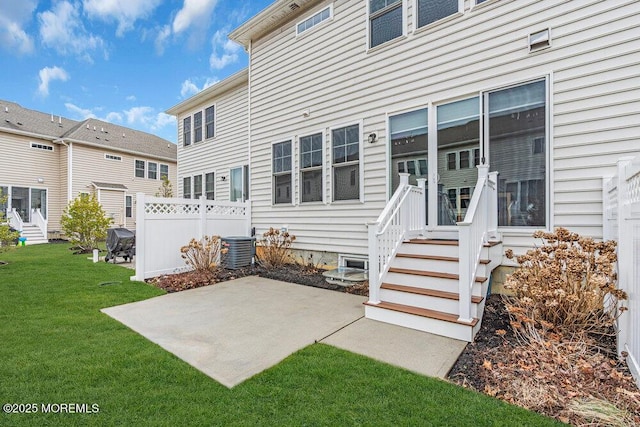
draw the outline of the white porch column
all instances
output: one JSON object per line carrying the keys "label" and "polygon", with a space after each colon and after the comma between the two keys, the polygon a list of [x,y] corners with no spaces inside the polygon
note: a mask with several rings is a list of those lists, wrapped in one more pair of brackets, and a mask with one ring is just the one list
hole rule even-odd
{"label": "white porch column", "polygon": [[379,226],[379,222],[367,222],[368,232],[368,246],[369,253],[368,260],[369,273],[368,271],[369,285],[369,303],[376,304],[380,303],[379,293],[380,281],[380,275],[379,268],[380,264],[379,257],[379,252],[377,234]]}

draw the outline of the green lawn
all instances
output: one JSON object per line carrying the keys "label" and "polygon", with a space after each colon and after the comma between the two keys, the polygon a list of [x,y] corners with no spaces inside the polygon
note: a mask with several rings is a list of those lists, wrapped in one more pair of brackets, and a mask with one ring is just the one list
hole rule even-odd
{"label": "green lawn", "polygon": [[[532,426],[555,425],[553,421],[493,399],[438,380],[424,377],[322,344],[313,345],[294,354],[275,367],[230,390],[221,385],[99,311],[102,308],[158,296],[163,292],[143,283],[129,281],[132,270],[102,262],[95,265],[83,255],[72,255],[65,244],[20,247],[0,256],[10,264],[0,267],[0,403],[28,404],[35,414],[0,413],[0,425],[110,425],[164,425],[169,426],[214,425],[342,425],[388,426],[407,425]],[[68,413],[42,413],[42,404],[55,404],[48,408],[55,411],[61,403],[98,404],[99,412],[90,414]],[[113,280],[120,284],[99,285]]]}

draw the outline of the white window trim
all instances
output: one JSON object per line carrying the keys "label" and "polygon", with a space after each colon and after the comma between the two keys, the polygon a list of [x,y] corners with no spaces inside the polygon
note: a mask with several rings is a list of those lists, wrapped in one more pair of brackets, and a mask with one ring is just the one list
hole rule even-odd
{"label": "white window trim", "polygon": [[107,160],[115,161],[119,161],[122,162],[122,156],[110,154],[108,153],[104,153],[104,158]]}
{"label": "white window trim", "polygon": [[[295,23],[296,38],[303,37],[321,27],[326,25],[333,20],[333,2],[327,6],[320,9],[316,12],[308,15],[303,19]],[[298,31],[299,25],[311,18],[325,11],[327,9],[329,9],[329,17],[326,19],[301,32]]]}
{"label": "white window trim", "polygon": [[[449,21],[460,17],[464,15],[464,0],[458,0],[458,12],[455,13],[435,21],[421,27],[418,27],[419,19],[418,0],[414,0],[413,5],[414,10],[412,23],[413,27],[413,33],[419,33],[445,23]],[[474,2],[475,4],[475,0],[471,0]]]}
{"label": "white window trim", "polygon": [[[330,204],[350,204],[359,202],[364,204],[364,142],[364,135],[363,131],[364,127],[364,119],[342,123],[338,125],[332,126],[328,129],[329,139],[327,146],[329,154],[329,177],[328,184],[330,188]],[[333,173],[334,166],[333,159],[333,149],[332,130],[352,126],[357,124],[359,127],[359,178],[359,199],[343,200],[334,200]]]}
{"label": "white window trim", "polygon": [[[124,213],[125,223],[127,219],[135,217],[134,216],[134,202],[133,195],[129,195],[125,193],[124,194]],[[131,211],[131,216],[127,216],[127,198],[131,198],[131,207],[130,205]]]}
{"label": "white window trim", "polygon": [[400,41],[406,39],[408,32],[407,33],[408,11],[408,0],[402,0],[402,6],[401,4],[402,12],[402,35],[398,37],[380,44],[374,47],[371,47],[371,23],[370,0],[366,0],[367,7],[366,11],[367,11],[366,19],[367,17],[366,34],[366,53],[375,52]]}
{"label": "white window trim", "polygon": [[[188,114],[190,115],[184,116],[181,119],[182,122],[180,127],[181,131],[180,136],[180,146],[184,148],[189,147],[194,145],[194,133],[193,118],[193,114]],[[190,127],[189,140],[189,144],[185,144],[184,141],[184,121],[189,117]]]}
{"label": "white window trim", "polygon": [[[146,174],[145,178],[151,180],[159,180],[159,174],[160,176],[159,168],[159,164],[158,162],[146,161]],[[156,177],[157,178],[150,178],[149,175],[150,167],[149,169],[149,164],[155,164],[156,166],[156,171],[155,169]]]}
{"label": "white window trim", "polygon": [[486,0],[482,2],[479,3],[477,0],[473,0],[471,1],[470,10],[471,10],[482,7],[487,6],[485,5],[490,4],[498,1],[500,0]]}
{"label": "white window trim", "polygon": [[349,261],[353,261],[364,262],[365,268],[365,270],[368,270],[368,264],[369,260],[367,255],[347,254],[339,254],[338,257],[338,266],[341,267],[346,267],[346,262]]}
{"label": "white window trim", "polygon": [[[205,139],[205,110],[198,110],[193,112],[192,116],[192,145],[204,143]],[[201,115],[201,123],[200,127],[201,131],[201,139],[196,142],[196,135],[195,117],[199,112]]]}
{"label": "white window trim", "polygon": [[326,190],[327,162],[326,154],[327,152],[327,144],[326,129],[322,129],[317,131],[306,133],[297,137],[298,153],[296,161],[297,170],[296,173],[301,182],[302,172],[303,170],[300,163],[300,156],[302,153],[302,149],[300,141],[301,138],[318,134],[322,134],[322,167],[308,168],[308,169],[321,170],[322,172],[322,201],[306,202],[302,202],[302,185],[298,185],[297,204],[309,205],[322,203],[327,204]]}
{"label": "white window trim", "polygon": [[[297,197],[296,196],[296,158],[298,154],[296,149],[297,145],[296,136],[279,139],[271,143],[270,156],[270,175],[271,197],[271,207],[295,206]],[[273,165],[274,155],[274,149],[275,145],[286,142],[290,142],[291,146],[291,169],[290,173],[291,177],[291,203],[275,203],[275,194],[274,179],[275,173]],[[281,175],[285,175],[283,172]]]}
{"label": "white window trim", "polygon": [[[241,173],[241,200],[239,201],[245,202],[249,199],[245,193],[245,187],[249,185],[249,175],[245,173],[245,167],[248,167],[247,163],[243,163],[241,164],[237,164],[228,168],[228,177],[222,177],[221,180],[229,183],[229,190],[228,194],[229,198],[227,199],[231,200],[231,193],[232,189],[231,182],[231,171],[238,169],[240,169]],[[273,175],[271,175],[271,187],[273,187]],[[272,156],[270,160],[272,166],[271,167],[271,171],[273,167],[273,161]],[[280,141],[283,142],[287,139]],[[271,190],[271,195],[273,192]]]}
{"label": "white window trim", "polygon": [[54,152],[55,151],[55,147],[53,145],[36,142],[31,142],[30,144],[30,148],[42,151]]}
{"label": "white window trim", "polygon": [[[203,173],[197,173],[193,175],[191,175],[192,197],[194,199],[199,201],[200,197],[205,195],[205,174]],[[195,189],[195,178],[197,177],[199,176],[201,180],[200,183],[200,196],[196,197],[195,194],[196,194]]]}
{"label": "white window trim", "polygon": [[[201,142],[212,140],[216,139],[218,135],[217,120],[218,112],[217,103],[212,103],[204,107],[202,111],[203,113],[203,138]],[[206,117],[206,110],[211,107],[215,108],[214,109],[214,118],[213,122],[214,130],[212,137],[206,137],[206,124],[207,126]]]}
{"label": "white window trim", "polygon": [[184,182],[185,178],[189,178],[189,199],[193,199],[193,179],[191,175],[185,175],[180,178],[180,183],[182,191],[182,198],[188,198],[184,196],[186,195],[185,190]]}
{"label": "white window trim", "polygon": [[[203,173],[203,196],[204,194],[206,200],[210,200],[213,201],[217,200],[218,192],[216,182],[217,184],[218,175],[217,170],[210,170]],[[207,174],[213,174],[213,192],[214,198],[212,199],[207,199],[207,191],[206,186],[207,182],[206,180]]]}
{"label": "white window trim", "polygon": [[[143,179],[147,179],[147,163],[145,160],[139,159],[134,159],[134,178]],[[136,174],[137,169],[136,164],[139,161],[144,163],[143,177],[138,177]]]}

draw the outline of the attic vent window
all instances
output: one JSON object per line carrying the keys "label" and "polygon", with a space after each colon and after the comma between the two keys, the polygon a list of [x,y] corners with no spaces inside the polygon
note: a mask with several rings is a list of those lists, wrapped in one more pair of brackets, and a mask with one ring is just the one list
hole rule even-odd
{"label": "attic vent window", "polygon": [[550,29],[544,29],[544,30],[533,33],[530,34],[528,38],[529,47],[529,51],[532,52],[544,49],[550,47],[551,45]]}
{"label": "attic vent window", "polygon": [[106,154],[105,152],[105,159],[110,160],[118,161],[122,161],[122,157],[120,156],[110,154]]}
{"label": "attic vent window", "polygon": [[303,21],[298,23],[296,27],[297,35],[299,35],[308,30],[331,18],[332,16],[332,8],[333,7],[329,6],[324,9]]}
{"label": "attic vent window", "polygon": [[38,149],[48,151],[54,151],[54,147],[50,145],[48,145],[37,143],[31,143],[31,148],[36,149]]}

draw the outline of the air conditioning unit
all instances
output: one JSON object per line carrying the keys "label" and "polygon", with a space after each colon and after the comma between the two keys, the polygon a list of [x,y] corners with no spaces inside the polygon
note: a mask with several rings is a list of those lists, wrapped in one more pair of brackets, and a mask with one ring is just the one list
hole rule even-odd
{"label": "air conditioning unit", "polygon": [[223,237],[221,240],[222,248],[228,250],[221,255],[221,266],[230,269],[236,269],[248,266],[252,264],[255,258],[255,237],[235,236]]}

